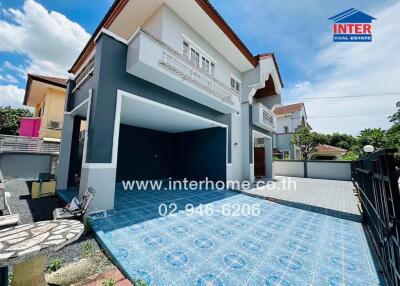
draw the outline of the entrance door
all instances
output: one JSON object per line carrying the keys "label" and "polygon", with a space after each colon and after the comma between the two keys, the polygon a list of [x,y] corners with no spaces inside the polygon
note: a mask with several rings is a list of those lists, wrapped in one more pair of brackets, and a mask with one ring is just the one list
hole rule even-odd
{"label": "entrance door", "polygon": [[256,178],[264,177],[266,172],[265,165],[265,148],[263,147],[255,147],[254,150],[254,165],[255,171],[254,169],[254,174]]}

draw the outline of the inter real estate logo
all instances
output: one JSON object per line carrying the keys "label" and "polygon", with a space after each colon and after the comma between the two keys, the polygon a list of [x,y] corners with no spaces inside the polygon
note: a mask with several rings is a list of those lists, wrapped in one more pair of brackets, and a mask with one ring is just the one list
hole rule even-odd
{"label": "inter real estate logo", "polygon": [[356,9],[351,8],[328,19],[334,21],[333,30],[333,42],[372,42],[372,21],[377,19]]}

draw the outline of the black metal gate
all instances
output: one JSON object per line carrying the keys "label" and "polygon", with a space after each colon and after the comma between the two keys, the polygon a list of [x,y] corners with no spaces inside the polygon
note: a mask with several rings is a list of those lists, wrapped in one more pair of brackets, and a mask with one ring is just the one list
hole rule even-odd
{"label": "black metal gate", "polygon": [[372,235],[379,259],[385,275],[390,285],[400,286],[400,197],[398,179],[395,168],[394,154],[394,150],[389,149],[385,149],[370,154],[366,157],[360,160],[353,162],[352,171],[353,182],[358,192],[361,202],[364,214],[364,219]]}

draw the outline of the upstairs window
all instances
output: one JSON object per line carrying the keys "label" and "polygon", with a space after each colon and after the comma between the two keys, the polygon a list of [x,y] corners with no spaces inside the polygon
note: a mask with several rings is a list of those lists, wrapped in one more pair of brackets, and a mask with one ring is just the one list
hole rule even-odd
{"label": "upstairs window", "polygon": [[285,134],[289,133],[289,129],[288,126],[285,126],[283,127],[284,131]]}
{"label": "upstairs window", "polygon": [[191,48],[191,59],[192,63],[193,63],[198,67],[200,67],[200,56],[199,54],[195,49]]}
{"label": "upstairs window", "polygon": [[185,41],[183,41],[183,55],[187,58],[189,58],[189,49],[190,51],[189,43]]}
{"label": "upstairs window", "polygon": [[235,78],[231,76],[231,88],[239,93],[240,93],[241,83]]}
{"label": "upstairs window", "polygon": [[196,66],[198,67],[208,74],[214,77],[215,75],[215,63],[211,61],[208,57],[202,54],[197,48],[192,46],[188,41],[184,40],[183,43],[183,55]]}

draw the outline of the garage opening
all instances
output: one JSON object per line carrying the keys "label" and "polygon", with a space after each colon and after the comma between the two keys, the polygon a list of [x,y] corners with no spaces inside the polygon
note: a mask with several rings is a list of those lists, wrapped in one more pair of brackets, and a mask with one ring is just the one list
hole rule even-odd
{"label": "garage opening", "polygon": [[119,133],[119,139],[116,181],[169,180],[184,180],[182,179],[201,181],[207,179],[214,181],[226,181],[227,149],[227,130],[225,126],[205,118],[149,100],[134,96],[123,96],[121,107],[121,123]]}

